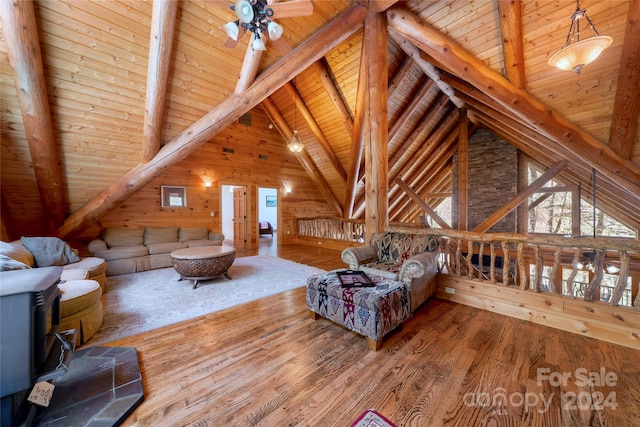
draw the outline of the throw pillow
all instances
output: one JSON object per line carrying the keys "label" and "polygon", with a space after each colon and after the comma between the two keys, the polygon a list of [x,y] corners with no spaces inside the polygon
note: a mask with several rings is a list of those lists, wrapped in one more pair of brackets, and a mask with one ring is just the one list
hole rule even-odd
{"label": "throw pillow", "polygon": [[21,240],[23,244],[34,256],[37,267],[60,266],[81,261],[76,252],[65,242],[58,238],[52,237],[22,237]]}
{"label": "throw pillow", "polygon": [[5,255],[0,255],[0,271],[8,271],[17,270],[30,269],[31,267],[21,262],[11,258]]}

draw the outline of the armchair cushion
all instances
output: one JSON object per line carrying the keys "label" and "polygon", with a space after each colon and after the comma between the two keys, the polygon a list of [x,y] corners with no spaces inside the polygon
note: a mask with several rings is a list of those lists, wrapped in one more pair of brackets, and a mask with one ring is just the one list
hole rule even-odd
{"label": "armchair cushion", "polygon": [[435,293],[435,280],[437,273],[439,250],[438,238],[431,236],[388,231],[381,233],[374,233],[371,237],[370,245],[345,249],[342,253],[342,260],[353,270],[360,270],[366,273],[404,282],[409,292],[412,312],[416,310],[425,300]]}

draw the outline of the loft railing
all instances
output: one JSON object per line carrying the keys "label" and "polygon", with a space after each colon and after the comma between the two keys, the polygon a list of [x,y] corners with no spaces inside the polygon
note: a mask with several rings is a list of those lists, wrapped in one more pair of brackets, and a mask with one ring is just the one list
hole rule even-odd
{"label": "loft railing", "polygon": [[297,231],[298,235],[305,236],[329,239],[340,240],[350,242],[360,242],[364,243],[365,229],[364,221],[343,219],[335,217],[317,217],[315,218],[299,218],[297,222]]}
{"label": "loft railing", "polygon": [[[640,312],[640,293],[638,289],[640,278],[640,243],[636,240],[607,237],[589,238],[579,238],[503,233],[478,233],[446,229],[424,228],[413,225],[394,223],[388,229],[400,232],[425,234],[438,237],[442,254],[439,267],[440,273],[478,281],[516,287],[526,291],[543,292],[579,299],[589,302],[600,301],[615,306],[633,307]],[[364,243],[365,227],[363,222],[336,218],[306,218],[298,220],[298,231],[300,235]]]}

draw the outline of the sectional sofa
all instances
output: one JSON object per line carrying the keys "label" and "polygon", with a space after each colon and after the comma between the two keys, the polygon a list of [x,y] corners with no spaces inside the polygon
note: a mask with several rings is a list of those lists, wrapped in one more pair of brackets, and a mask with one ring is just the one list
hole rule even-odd
{"label": "sectional sofa", "polygon": [[222,233],[212,232],[206,227],[182,227],[178,226],[156,227],[147,226],[142,228],[106,228],[100,238],[94,240],[89,243],[88,249],[94,256],[106,260],[106,275],[110,276],[143,271],[160,268],[171,267],[170,253],[178,249],[199,246],[222,245],[224,238]]}

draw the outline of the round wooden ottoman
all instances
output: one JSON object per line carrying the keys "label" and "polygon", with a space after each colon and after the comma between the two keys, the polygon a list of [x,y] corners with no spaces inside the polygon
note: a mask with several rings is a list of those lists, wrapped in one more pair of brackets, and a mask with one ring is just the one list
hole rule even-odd
{"label": "round wooden ottoman", "polygon": [[69,280],[58,284],[61,293],[60,306],[60,311],[61,321],[59,327],[60,331],[75,329],[78,331],[76,345],[84,344],[94,335],[103,323],[103,306],[101,301],[102,289],[99,283],[94,280]]}
{"label": "round wooden ottoman", "polygon": [[187,279],[193,281],[193,289],[197,287],[198,281],[211,279],[219,275],[224,275],[227,279],[231,279],[227,271],[233,263],[236,253],[236,249],[228,246],[201,246],[181,249],[171,252],[170,256],[173,266],[180,276],[180,280]]}

